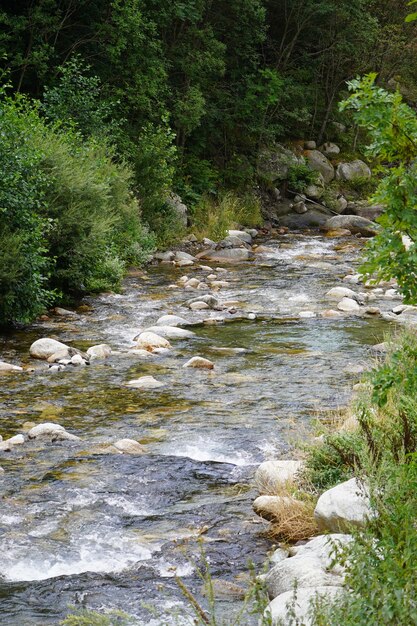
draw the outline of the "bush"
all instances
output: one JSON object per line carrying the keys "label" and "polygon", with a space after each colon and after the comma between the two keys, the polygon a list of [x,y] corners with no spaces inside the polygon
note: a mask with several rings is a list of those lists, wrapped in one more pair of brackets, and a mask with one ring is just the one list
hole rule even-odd
{"label": "bush", "polygon": [[331,606],[322,605],[318,607],[313,623],[329,626],[392,626],[407,626],[417,623],[416,582],[417,543],[415,533],[415,513],[417,505],[417,456],[413,455],[408,458],[407,464],[396,465],[392,463],[384,465],[373,482],[373,506],[377,516],[370,521],[366,530],[356,534],[354,541],[344,556],[346,568],[346,584],[348,591]]}
{"label": "bush", "polygon": [[288,170],[287,178],[289,187],[292,191],[303,192],[308,185],[313,184],[317,181],[318,177],[317,172],[311,170],[304,162],[299,164],[291,165]]}
{"label": "bush", "polygon": [[105,613],[84,609],[76,609],[75,607],[71,607],[75,612],[67,616],[64,620],[60,622],[60,626],[126,626],[133,625],[134,623],[133,619],[123,612],[114,610]]}
{"label": "bush", "polygon": [[240,226],[255,227],[262,223],[262,219],[259,202],[252,194],[246,194],[240,197],[233,193],[230,192],[223,194],[218,200],[208,196],[203,196],[197,204],[192,208],[192,230],[195,235],[201,239],[205,237],[218,241],[222,239],[226,236],[229,229],[235,228]]}
{"label": "bush", "polygon": [[2,218],[0,222],[1,265],[0,274],[0,323],[28,322],[49,305],[59,292],[71,293],[100,290],[117,287],[127,264],[142,262],[153,246],[153,240],[141,224],[139,206],[131,191],[132,175],[128,167],[122,163],[116,163],[111,148],[103,141],[92,139],[84,140],[73,128],[63,131],[59,124],[49,125],[39,115],[39,106],[18,95],[14,98],[7,97],[3,92],[0,107],[0,131],[2,138],[0,149],[0,166],[3,174],[0,183],[0,210]]}

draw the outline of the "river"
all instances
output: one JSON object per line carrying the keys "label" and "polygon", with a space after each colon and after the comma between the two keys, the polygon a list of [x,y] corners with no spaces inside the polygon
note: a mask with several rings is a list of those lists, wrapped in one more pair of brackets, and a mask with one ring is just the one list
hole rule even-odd
{"label": "river", "polygon": [[[154,626],[192,624],[191,613],[174,579],[177,574],[204,605],[198,569],[208,560],[212,577],[245,588],[249,560],[260,568],[270,545],[262,534],[264,526],[250,508],[255,494],[251,480],[257,465],[267,457],[292,458],[291,445],[306,439],[319,412],[345,405],[358,378],[354,367],[369,360],[369,345],[380,342],[389,325],[378,317],[302,318],[299,312],[335,308],[323,296],[355,265],[361,241],[328,239],[317,236],[287,235],[265,241],[270,250],[256,256],[256,261],[226,266],[228,286],[217,293],[222,301],[235,301],[237,312],[191,311],[183,305],[195,293],[169,287],[183,275],[204,277],[204,270],[158,265],[128,276],[121,294],[107,294],[84,300],[90,310],[73,318],[54,317],[0,337],[1,359],[34,366],[34,370],[2,376],[0,394],[1,435],[5,438],[20,432],[23,423],[53,421],[82,438],[80,442],[42,443],[33,440],[0,455],[5,474],[0,477],[0,566],[1,624],[12,626],[56,626],[74,604],[92,609],[119,608],[134,616],[134,623]],[[80,349],[107,342],[114,351],[109,359],[58,373],[49,372],[44,362],[34,362],[28,355],[33,340],[50,335]],[[192,327],[196,337],[174,343],[172,352],[142,361],[129,352],[135,334],[169,312],[199,323]],[[135,438],[145,445],[148,453],[138,456],[95,453],[98,444],[122,438]],[[161,389],[143,391],[126,387],[127,380],[150,374],[165,384]],[[237,596],[225,594],[218,603],[226,625],[240,605]],[[195,354],[214,361],[214,371],[184,369],[182,365]],[[248,616],[244,625],[257,624],[257,618]],[[213,324],[202,323],[206,318],[217,318]]]}

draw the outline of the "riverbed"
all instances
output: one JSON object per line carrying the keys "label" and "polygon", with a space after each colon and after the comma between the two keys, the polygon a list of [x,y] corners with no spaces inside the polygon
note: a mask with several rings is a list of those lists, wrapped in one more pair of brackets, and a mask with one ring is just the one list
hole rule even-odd
{"label": "riverbed", "polygon": [[[262,532],[265,527],[250,509],[255,490],[251,481],[257,465],[267,458],[293,458],[292,446],[309,438],[319,413],[347,404],[362,365],[369,363],[369,346],[381,342],[390,325],[378,316],[343,315],[339,318],[322,318],[319,313],[335,306],[324,298],[331,286],[348,286],[341,279],[355,268],[362,243],[355,239],[328,239],[317,235],[288,234],[263,242],[267,249],[250,262],[221,266],[228,270],[220,276],[230,284],[215,293],[221,302],[230,302],[226,309],[191,312],[185,304],[195,294],[177,284],[181,275],[204,277],[208,272],[197,266],[182,268],[161,264],[133,273],[125,280],[121,294],[106,294],[84,300],[85,312],[70,318],[53,317],[0,337],[0,358],[27,366],[26,371],[1,377],[0,402],[1,433],[4,438],[18,433],[25,422],[58,422],[82,441],[44,444],[34,441],[1,453],[0,464],[6,471],[0,478],[0,592],[2,600],[1,623],[10,626],[55,626],[69,611],[69,604],[90,609],[118,608],[132,615],[135,623],[155,626],[192,624],[191,612],[174,578],[178,575],[204,606],[206,602],[198,572],[209,563],[212,578],[224,585],[218,605],[225,624],[241,605],[239,590],[247,587],[249,561],[260,569],[270,545]],[[94,344],[108,343],[114,351],[109,359],[55,373],[29,357],[29,347],[34,340],[48,335],[83,350]],[[176,314],[190,320],[195,337],[173,342],[171,352],[144,360],[130,352],[134,337],[164,314]],[[100,454],[97,446],[123,438],[136,439],[147,448],[143,456]],[[165,385],[152,391],[127,388],[125,382],[146,375],[153,376]],[[183,363],[196,354],[214,361],[214,370],[183,369]],[[382,300],[371,303],[388,310],[392,303]],[[248,616],[245,625],[257,624],[257,618]]]}

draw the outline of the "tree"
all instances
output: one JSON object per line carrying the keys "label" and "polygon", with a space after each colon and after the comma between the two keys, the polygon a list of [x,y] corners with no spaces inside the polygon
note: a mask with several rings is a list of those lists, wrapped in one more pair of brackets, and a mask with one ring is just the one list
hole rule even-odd
{"label": "tree", "polygon": [[353,94],[342,105],[342,109],[351,109],[357,123],[368,132],[370,139],[368,154],[379,163],[379,170],[383,175],[374,196],[375,201],[384,204],[385,210],[379,221],[382,231],[367,245],[367,257],[362,269],[366,277],[378,280],[396,279],[406,303],[417,304],[417,117],[415,112],[404,102],[399,92],[391,93],[375,85],[376,74],[370,74],[364,78],[351,81],[349,87]]}

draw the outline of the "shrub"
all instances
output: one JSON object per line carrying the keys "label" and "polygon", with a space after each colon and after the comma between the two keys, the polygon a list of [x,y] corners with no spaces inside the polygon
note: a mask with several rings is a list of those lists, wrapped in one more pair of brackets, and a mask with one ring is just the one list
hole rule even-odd
{"label": "shrub", "polygon": [[132,618],[122,611],[113,610],[105,613],[84,609],[76,609],[75,607],[71,607],[75,612],[68,615],[64,620],[60,622],[60,626],[126,626],[133,625],[135,623]]}
{"label": "shrub", "polygon": [[312,623],[330,626],[385,626],[406,626],[417,623],[416,580],[417,544],[415,533],[415,513],[417,505],[417,455],[411,455],[406,464],[396,465],[392,463],[385,464],[373,481],[372,499],[376,515],[374,519],[370,521],[366,530],[356,534],[355,538],[345,555],[347,593],[337,599],[336,603],[329,605],[320,603]]}
{"label": "shrub", "polygon": [[298,163],[290,166],[288,170],[287,181],[288,179],[288,185],[291,190],[299,192],[303,192],[308,185],[313,184],[317,181],[318,176],[316,171],[311,170],[305,163]]}
{"label": "shrub", "polygon": [[252,226],[259,225],[262,221],[259,202],[252,194],[246,194],[241,197],[231,192],[223,194],[218,200],[208,196],[203,196],[197,204],[192,208],[192,229],[194,234],[200,238],[208,237],[216,241],[223,239],[227,234],[227,230],[241,226]]}

